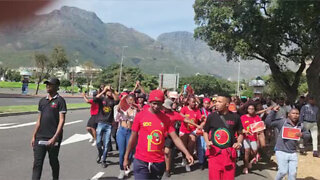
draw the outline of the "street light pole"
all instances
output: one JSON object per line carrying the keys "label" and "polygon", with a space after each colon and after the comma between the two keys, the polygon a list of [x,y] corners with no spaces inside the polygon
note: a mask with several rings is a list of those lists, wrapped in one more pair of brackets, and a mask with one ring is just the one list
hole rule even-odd
{"label": "street light pole", "polygon": [[241,67],[240,62],[239,60],[238,67],[238,74],[237,87],[237,96],[240,97],[240,71]]}
{"label": "street light pole", "polygon": [[119,79],[118,88],[118,92],[120,92],[121,84],[122,73],[122,69],[124,57],[123,54],[124,56],[124,49],[128,47],[129,46],[122,46],[122,53],[121,57],[120,70]]}

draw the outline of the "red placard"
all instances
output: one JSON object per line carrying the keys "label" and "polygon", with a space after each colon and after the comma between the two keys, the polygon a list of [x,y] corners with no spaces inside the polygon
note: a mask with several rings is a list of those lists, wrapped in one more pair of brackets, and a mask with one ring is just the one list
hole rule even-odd
{"label": "red placard", "polygon": [[254,133],[262,131],[265,129],[266,129],[264,122],[265,121],[261,121],[254,123],[250,124],[250,128],[252,133]]}
{"label": "red placard", "polygon": [[296,133],[300,133],[301,131],[301,129],[297,128],[283,127],[282,132],[282,138],[285,139],[296,140],[300,140],[300,137],[298,137],[297,138]]}

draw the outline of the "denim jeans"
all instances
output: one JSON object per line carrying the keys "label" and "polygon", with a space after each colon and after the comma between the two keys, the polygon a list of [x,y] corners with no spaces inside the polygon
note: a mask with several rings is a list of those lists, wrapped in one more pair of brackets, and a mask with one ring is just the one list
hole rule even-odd
{"label": "denim jeans", "polygon": [[[125,127],[120,126],[117,132],[117,136],[116,138],[119,150],[119,160],[120,170],[124,170],[123,165],[124,157],[128,143],[129,139],[131,135],[131,129],[123,128]],[[132,153],[130,153],[129,158],[129,160],[132,160]]]}
{"label": "denim jeans", "polygon": [[199,136],[197,139],[197,148],[199,163],[202,164],[205,162],[205,158],[206,144],[203,136]]}
{"label": "denim jeans", "polygon": [[298,157],[296,153],[289,153],[281,151],[276,151],[276,155],[278,166],[278,171],[276,176],[276,180],[280,180],[285,177],[286,174],[288,174],[288,180],[295,180],[296,178],[297,173]]}
{"label": "denim jeans", "polygon": [[49,161],[52,171],[52,176],[53,180],[58,180],[59,178],[59,169],[60,169],[58,157],[60,148],[60,144],[59,146],[51,146],[53,147],[42,145],[38,145],[38,141],[37,140],[33,149],[34,153],[34,160],[33,167],[32,180],[40,180],[42,172],[43,164],[47,151],[49,155]]}
{"label": "denim jeans", "polygon": [[96,140],[98,152],[99,157],[103,156],[102,157],[102,161],[105,162],[107,157],[108,148],[108,144],[110,140],[111,131],[112,125],[110,124],[103,123],[99,122],[96,130],[97,136],[97,140]]}

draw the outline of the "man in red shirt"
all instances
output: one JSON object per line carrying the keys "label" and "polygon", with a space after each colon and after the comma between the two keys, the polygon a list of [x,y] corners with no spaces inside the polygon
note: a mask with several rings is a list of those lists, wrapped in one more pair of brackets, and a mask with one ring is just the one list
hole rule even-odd
{"label": "man in red shirt", "polygon": [[[204,127],[204,138],[207,144],[207,148],[206,155],[208,156],[209,172],[209,179],[219,180],[221,179],[234,180],[236,166],[235,163],[237,156],[236,150],[242,147],[243,136],[242,131],[242,126],[241,121],[239,116],[229,111],[228,108],[230,102],[230,98],[225,96],[218,96],[216,104],[216,112],[210,114],[207,119],[206,123]],[[238,137],[236,140],[235,135],[238,132]]]}
{"label": "man in red shirt", "polygon": [[184,146],[182,142],[176,134],[175,130],[170,121],[170,118],[164,114],[161,110],[164,99],[164,93],[160,90],[155,90],[150,93],[149,99],[150,109],[142,111],[137,114],[134,120],[132,127],[132,132],[125,155],[124,161],[123,165],[125,169],[129,169],[129,155],[135,146],[136,148],[134,164],[134,175],[135,179],[161,179],[162,176],[165,170],[164,146],[166,133],[168,133],[171,137],[176,146],[185,154],[190,164],[194,163],[193,162],[193,158]]}

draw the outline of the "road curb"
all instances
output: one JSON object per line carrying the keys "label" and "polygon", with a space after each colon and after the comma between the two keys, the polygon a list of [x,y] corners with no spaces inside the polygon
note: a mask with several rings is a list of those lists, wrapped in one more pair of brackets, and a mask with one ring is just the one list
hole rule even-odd
{"label": "road curb", "polygon": [[[25,115],[32,114],[36,114],[39,112],[37,111],[32,111],[28,112],[24,112],[10,113],[0,113],[0,117],[5,117],[14,116]],[[81,108],[70,109],[67,111],[79,110],[88,109],[91,107],[85,107]]]}

